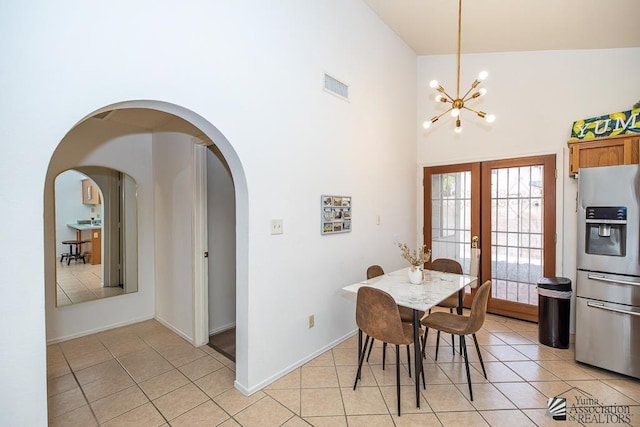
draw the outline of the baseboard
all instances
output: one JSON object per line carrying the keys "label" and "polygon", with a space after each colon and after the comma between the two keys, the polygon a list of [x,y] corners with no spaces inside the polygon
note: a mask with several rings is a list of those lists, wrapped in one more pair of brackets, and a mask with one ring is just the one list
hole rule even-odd
{"label": "baseboard", "polygon": [[245,396],[248,396],[264,388],[283,377],[294,370],[310,361],[358,333],[356,328],[354,331],[350,332],[328,344],[315,352],[298,361],[261,382],[250,388],[248,388],[241,384],[236,380],[234,383],[234,387]]}
{"label": "baseboard", "polygon": [[230,329],[235,328],[236,324],[234,321],[233,323],[232,323],[215,328],[210,330],[209,332],[209,336],[226,331]]}
{"label": "baseboard", "polygon": [[155,316],[157,317],[154,318],[163,325],[187,341],[191,344],[193,344],[193,338],[189,336],[182,331],[176,328],[168,322],[160,317]]}
{"label": "baseboard", "polygon": [[143,316],[145,317],[136,318],[102,327],[80,332],[75,334],[65,336],[49,340],[47,340],[47,345],[55,344],[77,338],[117,328],[153,319],[153,316]]}

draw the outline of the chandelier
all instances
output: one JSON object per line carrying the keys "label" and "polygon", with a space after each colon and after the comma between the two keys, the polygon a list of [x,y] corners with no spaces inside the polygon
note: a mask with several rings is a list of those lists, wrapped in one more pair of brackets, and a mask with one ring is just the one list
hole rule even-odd
{"label": "chandelier", "polygon": [[470,108],[466,105],[467,101],[483,96],[487,90],[483,88],[478,89],[482,81],[486,79],[488,75],[487,71],[482,71],[464,95],[460,97],[460,67],[461,45],[461,16],[462,0],[459,0],[458,19],[458,33],[457,56],[457,79],[456,98],[451,97],[439,83],[435,80],[430,81],[430,87],[436,90],[438,93],[435,98],[436,102],[441,102],[446,104],[450,104],[450,108],[441,114],[433,117],[423,123],[423,127],[427,129],[445,114],[450,112],[452,117],[456,118],[455,125],[455,132],[459,134],[462,130],[460,115],[461,110],[465,109],[474,113],[478,116],[485,119],[489,123],[495,122],[495,116],[481,111]]}

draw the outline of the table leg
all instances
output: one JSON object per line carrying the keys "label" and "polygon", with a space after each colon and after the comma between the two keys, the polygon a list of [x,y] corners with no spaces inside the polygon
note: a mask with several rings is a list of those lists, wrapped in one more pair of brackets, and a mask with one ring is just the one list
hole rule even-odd
{"label": "table leg", "polygon": [[465,292],[464,289],[466,288],[462,288],[458,293],[458,301],[457,314],[462,315],[463,313],[463,300]]}
{"label": "table leg", "polygon": [[[419,334],[420,326],[420,321],[418,311],[419,310],[413,309],[413,319],[414,341],[414,362],[415,364],[414,375],[416,391],[416,404],[417,408],[420,408],[420,384],[422,361],[422,355],[420,349],[420,338]],[[397,354],[396,357],[400,357]]]}

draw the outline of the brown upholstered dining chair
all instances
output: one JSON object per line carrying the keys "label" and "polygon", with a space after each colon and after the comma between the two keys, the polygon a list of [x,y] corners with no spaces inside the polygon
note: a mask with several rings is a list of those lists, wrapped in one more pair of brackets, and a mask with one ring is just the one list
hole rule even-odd
{"label": "brown upholstered dining chair", "polygon": [[[409,324],[413,324],[413,314],[412,309],[398,305],[398,307],[402,321]],[[384,275],[384,271],[382,267],[378,265],[372,265],[368,267],[366,272],[367,280]],[[411,377],[411,359],[409,347],[407,345],[407,356],[409,377]],[[386,364],[386,343],[383,342],[383,347],[382,366],[384,371]],[[369,358],[372,350],[375,339],[372,339],[367,356],[366,361],[369,362]],[[418,315],[420,319],[425,314],[419,311]]]}
{"label": "brown upholstered dining chair", "polygon": [[[356,322],[361,331],[367,335],[359,355],[358,367],[353,387],[354,391],[361,376],[361,371],[367,347],[371,338],[371,346],[375,339],[385,343],[395,345],[396,353],[396,384],[398,412],[399,417],[401,412],[400,385],[400,369],[399,346],[404,345],[408,346],[414,342],[413,325],[402,322],[397,305],[391,295],[381,290],[367,286],[362,286],[357,292],[356,315]],[[422,377],[424,385],[424,369],[422,369]]]}
{"label": "brown upholstered dining chair", "polygon": [[[435,312],[423,318],[422,323],[426,328],[425,339],[429,329],[433,329],[437,330],[438,338],[441,331],[447,333],[460,336],[461,340],[461,350],[464,356],[467,377],[470,395],[470,400],[473,401],[472,387],[471,382],[468,357],[465,339],[465,335],[472,335],[485,379],[487,378],[486,372],[475,333],[481,328],[485,320],[488,299],[491,285],[491,281],[488,280],[479,288],[472,303],[469,316],[455,314],[443,312]],[[437,361],[438,346],[436,346],[436,359]]]}
{"label": "brown upholstered dining chair", "polygon": [[383,268],[379,265],[372,265],[367,268],[366,274],[367,280],[380,276],[384,275],[385,274]]}
{"label": "brown upholstered dining chair", "polygon": [[[430,268],[432,270],[443,272],[458,274],[463,274],[463,269],[460,263],[452,259],[443,258],[439,258],[432,261]],[[450,313],[453,313],[453,310],[458,308],[458,294],[456,293],[436,305],[437,307],[448,308]],[[452,350],[455,355],[455,342],[453,334],[452,337]],[[423,342],[423,350],[427,343]]]}

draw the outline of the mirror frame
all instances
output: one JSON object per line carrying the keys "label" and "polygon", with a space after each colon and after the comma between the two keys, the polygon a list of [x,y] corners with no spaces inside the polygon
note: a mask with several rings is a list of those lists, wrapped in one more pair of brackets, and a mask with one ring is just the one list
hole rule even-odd
{"label": "mirror frame", "polygon": [[[110,167],[102,166],[74,166],[58,173],[53,180],[53,244],[56,260],[54,265],[55,291],[54,303],[57,308],[71,306],[84,302],[92,301],[137,292],[139,280],[138,273],[138,201],[137,184],[134,178],[126,173]],[[101,288],[122,287],[122,292],[86,299],[68,304],[59,304],[58,297],[58,274],[59,268],[58,239],[57,235],[59,226],[58,209],[57,181],[60,176],[68,171],[73,171],[89,179],[95,183],[99,190],[103,208],[102,222],[101,275]],[[80,185],[78,197],[83,195],[82,183]]]}

